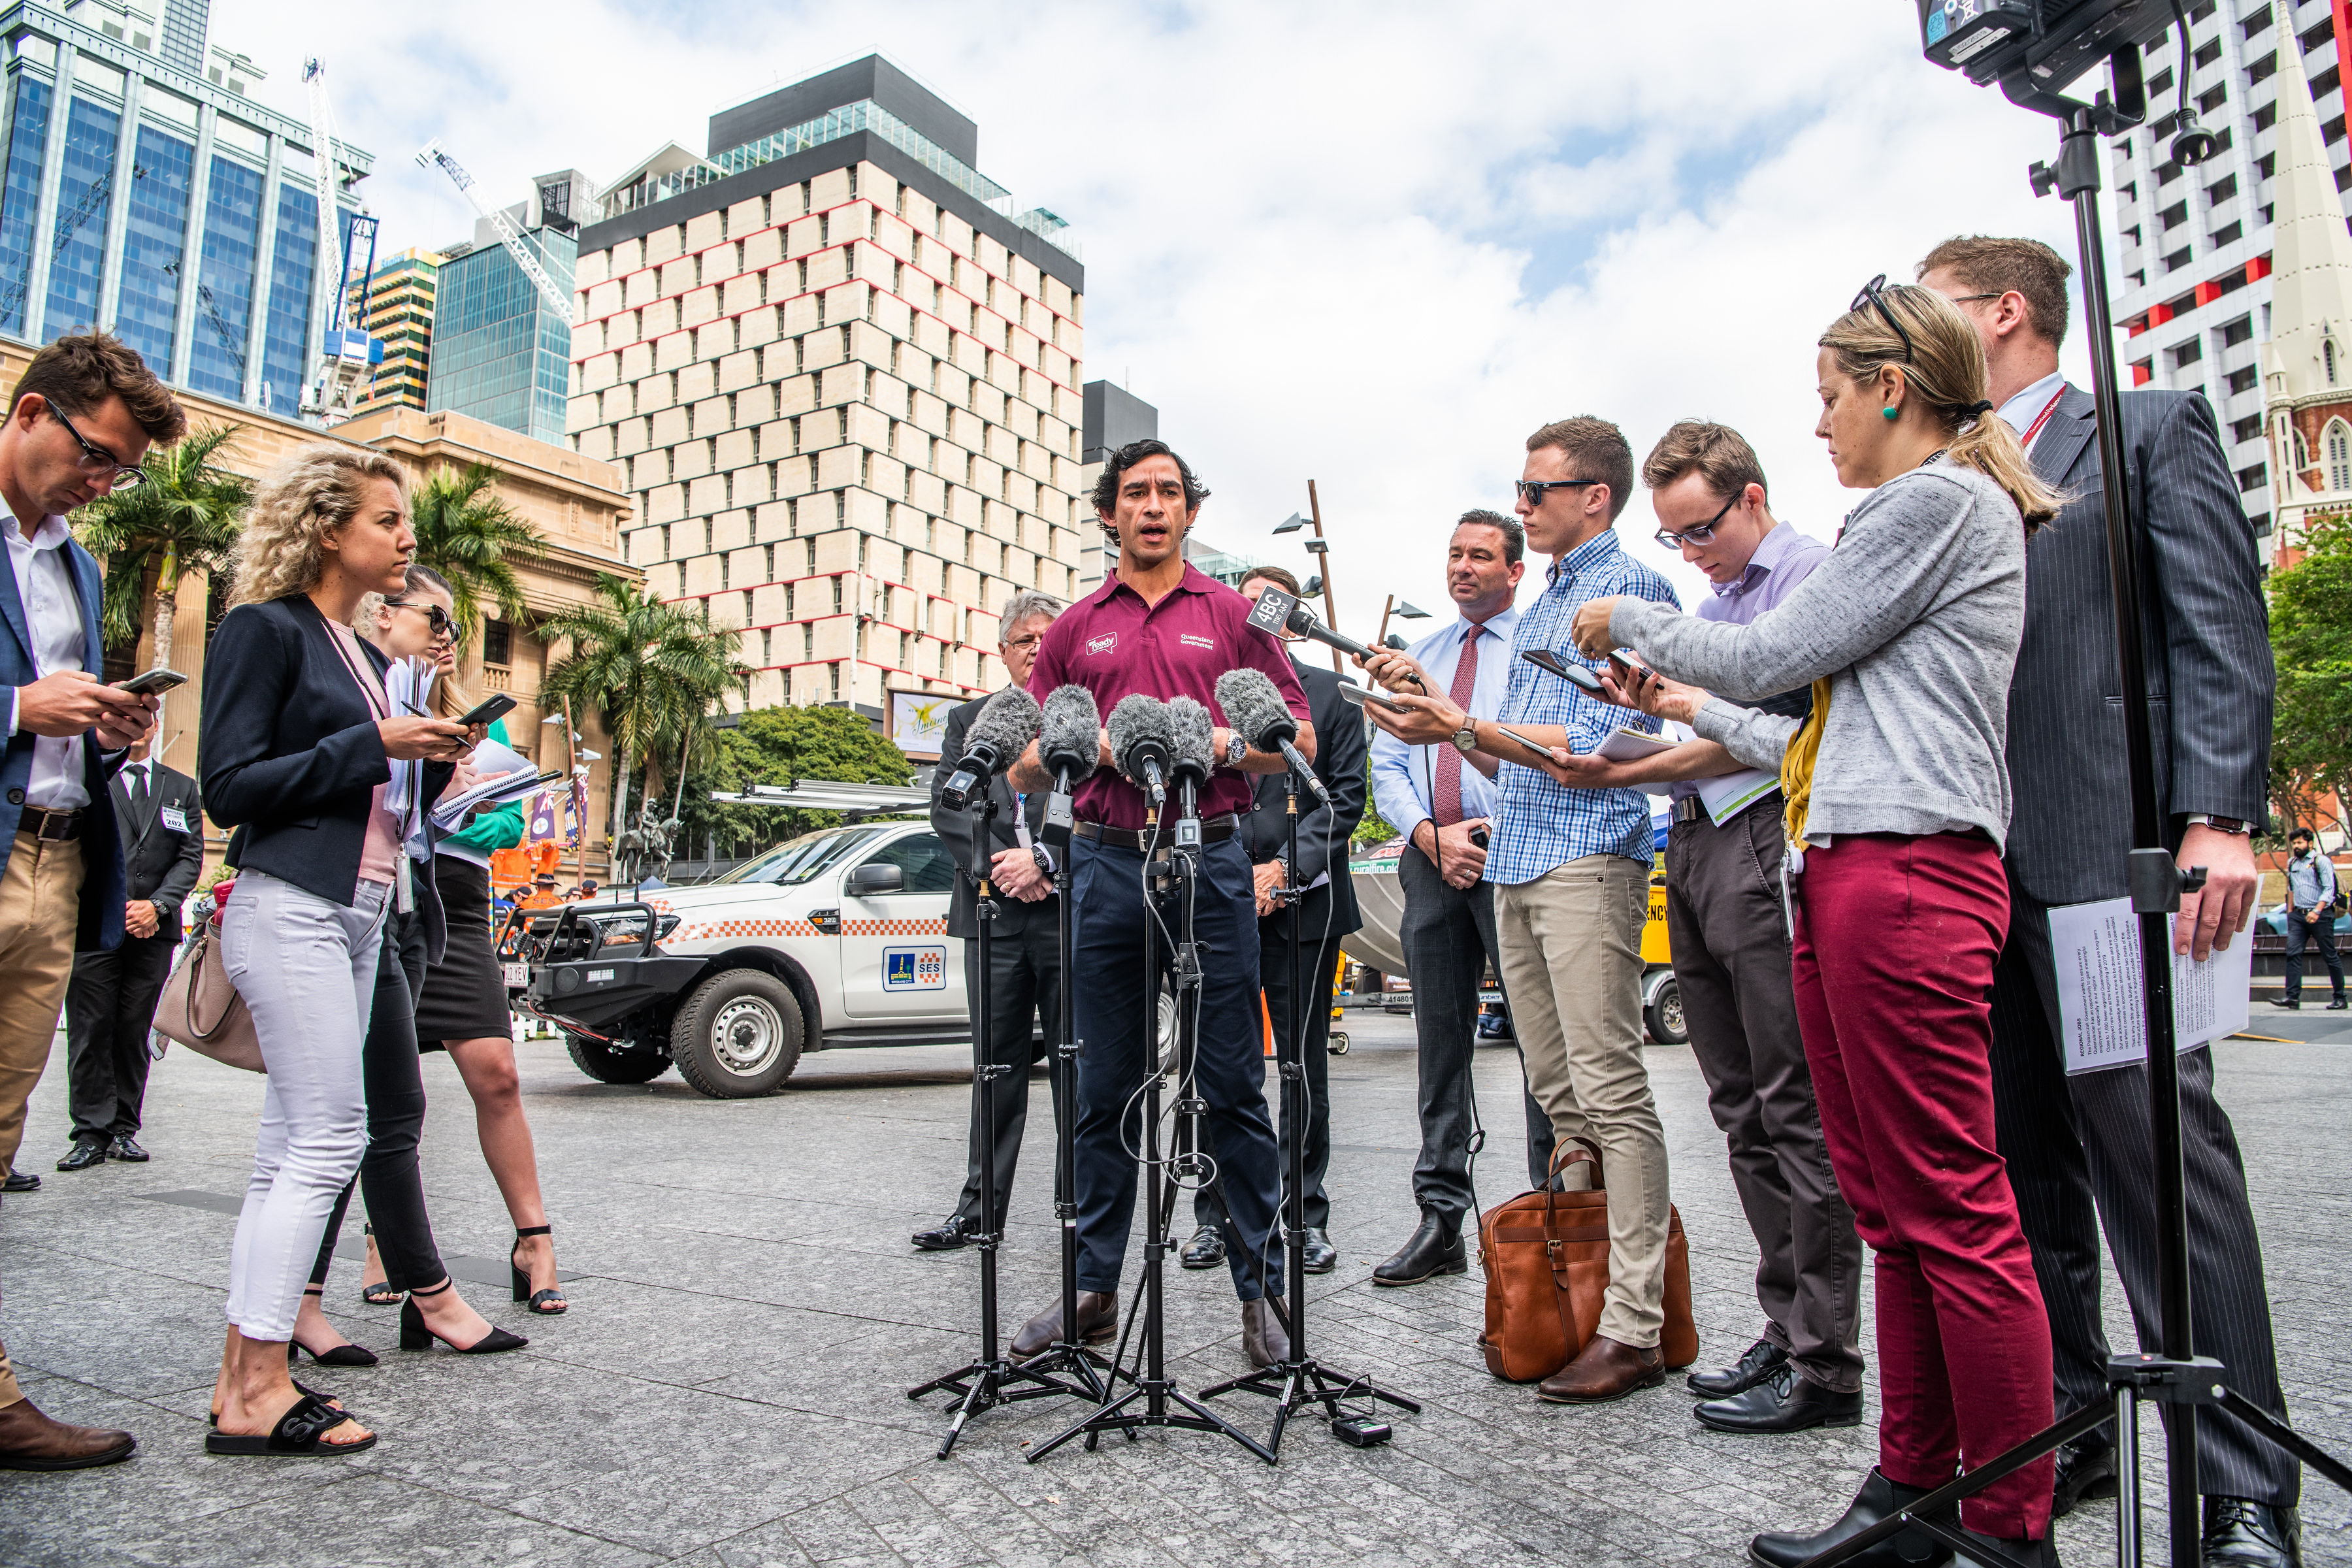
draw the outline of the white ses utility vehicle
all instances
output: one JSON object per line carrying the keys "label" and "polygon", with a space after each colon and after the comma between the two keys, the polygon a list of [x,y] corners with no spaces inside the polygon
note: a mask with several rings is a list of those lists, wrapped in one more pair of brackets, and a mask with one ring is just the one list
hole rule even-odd
{"label": "white ses utility vehicle", "polygon": [[793,1071],[803,1052],[829,1047],[953,1043],[970,1039],[961,942],[945,934],[956,866],[927,822],[891,821],[845,826],[793,838],[706,886],[666,889],[639,901],[597,901],[530,911],[508,928],[501,943],[510,984],[527,985],[527,1007],[560,1027],[577,1066],[604,1083],[645,1083],[675,1064],[683,1079],[704,1096],[736,1099],[773,1093]]}

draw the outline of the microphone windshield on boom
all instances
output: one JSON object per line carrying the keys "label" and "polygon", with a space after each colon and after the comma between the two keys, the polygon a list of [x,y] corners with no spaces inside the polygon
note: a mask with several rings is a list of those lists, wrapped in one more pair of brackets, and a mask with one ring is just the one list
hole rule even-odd
{"label": "microphone windshield on boom", "polygon": [[1327,805],[1330,804],[1328,793],[1308,762],[1293,744],[1298,726],[1271,679],[1259,669],[1243,668],[1228,670],[1217,679],[1215,696],[1231,727],[1256,751],[1280,751],[1295,773],[1307,784],[1312,793]]}
{"label": "microphone windshield on boom", "polygon": [[1099,763],[1102,723],[1098,706],[1091,690],[1082,686],[1068,683],[1053,690],[1044,704],[1039,744],[1040,759],[1047,772],[1074,784],[1092,775]]}
{"label": "microphone windshield on boom", "polygon": [[1114,706],[1107,726],[1111,749],[1122,776],[1145,791],[1154,807],[1164,802],[1166,777],[1171,757],[1172,728],[1164,702],[1141,693],[1131,693]]}
{"label": "microphone windshield on boom", "polygon": [[1021,687],[1009,687],[992,697],[983,706],[965,736],[965,752],[940,793],[940,802],[950,810],[967,809],[985,792],[989,780],[1011,766],[1039,734],[1041,710],[1036,699]]}

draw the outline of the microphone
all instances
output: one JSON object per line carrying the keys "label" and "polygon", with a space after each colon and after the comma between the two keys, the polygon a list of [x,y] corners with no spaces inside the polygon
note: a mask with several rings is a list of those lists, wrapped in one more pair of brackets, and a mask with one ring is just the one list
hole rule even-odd
{"label": "microphone", "polygon": [[[1310,763],[1293,745],[1298,727],[1270,678],[1258,669],[1243,668],[1227,670],[1216,682],[1215,696],[1230,724],[1255,750],[1280,751],[1292,769],[1328,808],[1331,804],[1330,795]],[[1279,592],[1269,587],[1266,594]]]}
{"label": "microphone", "polygon": [[1172,728],[1164,703],[1142,693],[1131,693],[1114,706],[1107,726],[1110,747],[1121,774],[1144,792],[1154,808],[1165,803],[1166,773],[1171,760]]}
{"label": "microphone", "polygon": [[1051,692],[1044,704],[1039,744],[1040,761],[1056,781],[1044,816],[1042,837],[1057,848],[1068,845],[1074,831],[1071,786],[1091,776],[1099,765],[1101,730],[1099,709],[1092,692],[1081,685],[1066,684]]}
{"label": "microphone", "polygon": [[1018,686],[1004,689],[989,699],[967,732],[965,753],[940,791],[940,802],[950,810],[966,810],[985,795],[989,780],[1016,761],[1040,731],[1041,710],[1035,698]]}
{"label": "microphone", "polygon": [[1248,618],[1249,624],[1269,633],[1286,631],[1314,640],[1361,659],[1378,651],[1321,624],[1303,603],[1289,594],[1268,584],[1261,593]]}
{"label": "microphone", "polygon": [[1196,700],[1181,696],[1169,700],[1165,705],[1171,730],[1171,782],[1198,788],[1206,785],[1214,764],[1213,724],[1209,710]]}

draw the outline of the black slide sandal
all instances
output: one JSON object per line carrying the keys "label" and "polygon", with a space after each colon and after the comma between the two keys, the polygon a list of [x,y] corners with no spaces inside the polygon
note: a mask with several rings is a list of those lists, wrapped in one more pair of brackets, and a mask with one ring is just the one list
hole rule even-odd
{"label": "black slide sandal", "polygon": [[[332,1404],[338,1396],[308,1386],[296,1380],[290,1380],[299,1394],[317,1400],[339,1411],[348,1418],[350,1413]],[[208,1425],[215,1429],[218,1425],[218,1412],[208,1412]]]}
{"label": "black slide sandal", "polygon": [[313,1395],[304,1394],[278,1421],[268,1436],[228,1435],[215,1429],[205,1438],[207,1454],[236,1456],[325,1457],[360,1453],[376,1445],[375,1433],[351,1443],[328,1443],[321,1435],[352,1417],[347,1412],[335,1410]]}

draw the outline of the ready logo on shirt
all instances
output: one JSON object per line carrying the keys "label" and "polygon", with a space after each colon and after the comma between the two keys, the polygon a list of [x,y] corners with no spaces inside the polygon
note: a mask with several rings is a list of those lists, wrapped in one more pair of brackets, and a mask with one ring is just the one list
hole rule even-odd
{"label": "ready logo on shirt", "polygon": [[1097,655],[1112,652],[1116,649],[1117,638],[1115,632],[1091,639],[1086,646],[1086,651],[1090,655]]}

